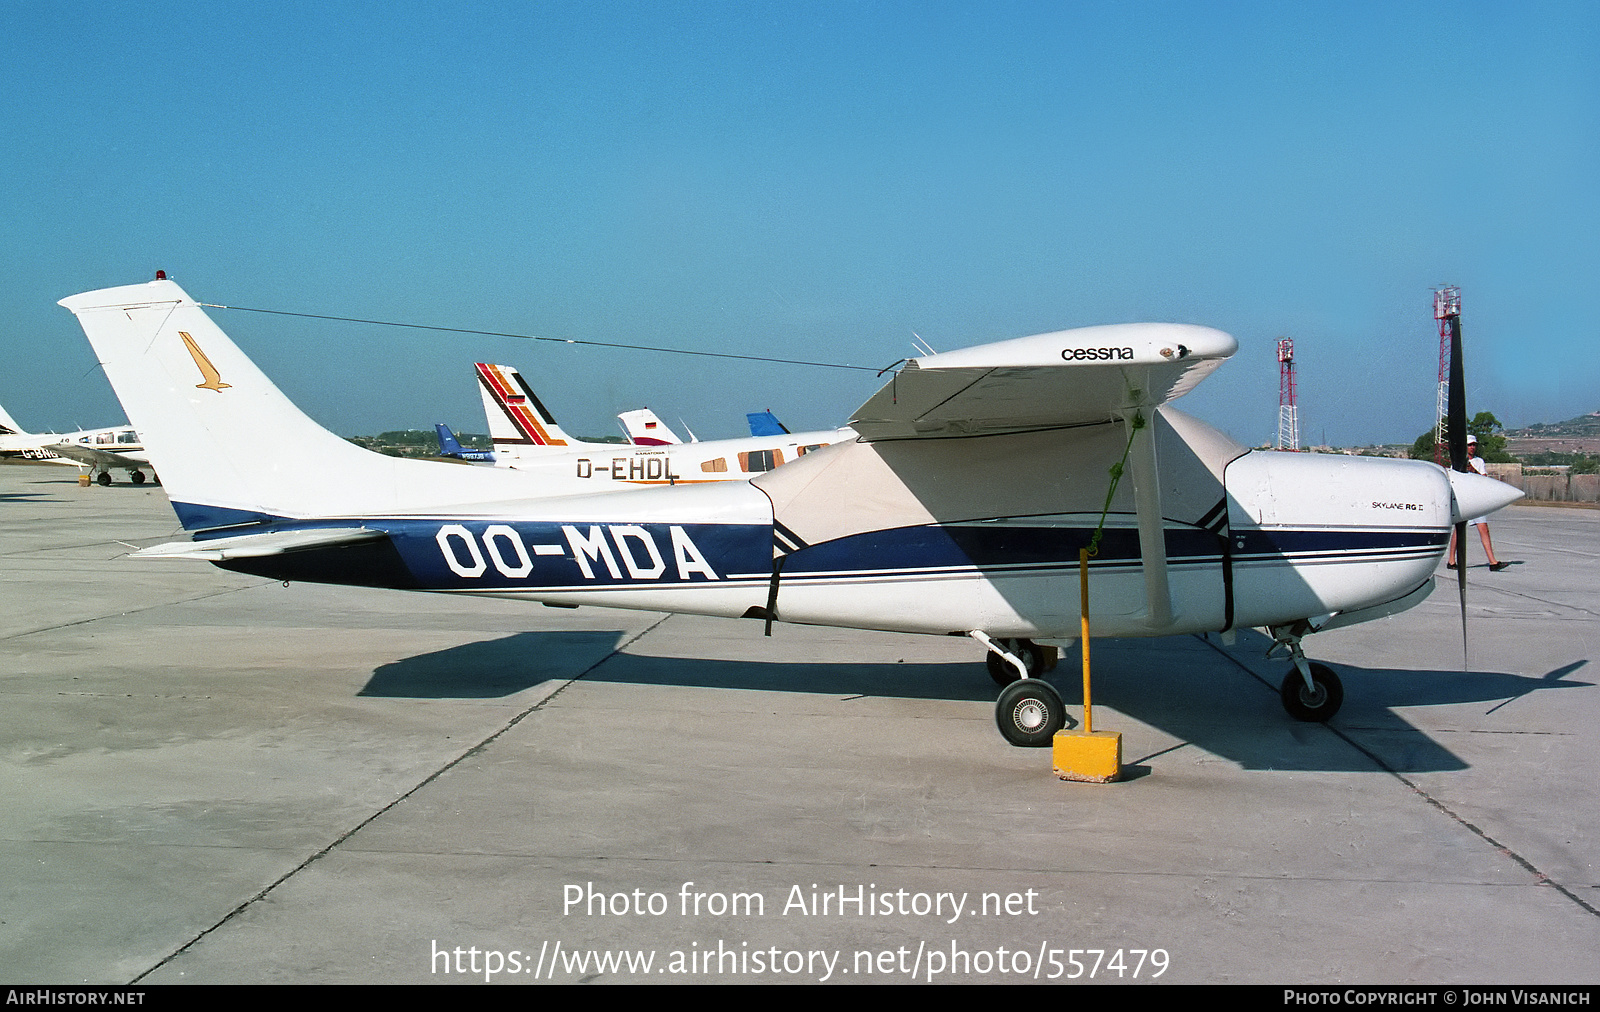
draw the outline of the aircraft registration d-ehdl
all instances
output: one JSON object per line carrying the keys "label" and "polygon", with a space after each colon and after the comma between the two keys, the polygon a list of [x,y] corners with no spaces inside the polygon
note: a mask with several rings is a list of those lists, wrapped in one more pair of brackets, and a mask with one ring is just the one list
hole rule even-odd
{"label": "aircraft registration d-ehdl", "polygon": [[669,430],[648,442],[639,434],[657,431],[644,427],[656,416],[646,408],[619,415],[633,444],[585,442],[567,435],[519,372],[511,366],[477,363],[476,367],[497,466],[579,479],[588,485],[587,491],[615,491],[643,485],[669,485],[749,479],[832,443],[855,438],[856,433],[848,429],[723,440],[683,443]]}
{"label": "aircraft registration d-ehdl", "polygon": [[[375,455],[328,433],[294,406],[175,283],[163,280],[67,297],[150,454],[190,540],[143,549],[135,557],[191,558],[274,579],[506,597],[562,606],[590,605],[741,618],[973,638],[991,651],[991,671],[1003,682],[996,722],[1015,745],[1047,745],[1066,718],[1060,695],[1038,675],[1045,653],[1036,643],[1071,643],[1079,633],[1078,553],[1103,517],[1111,464],[1126,458],[1132,478],[1117,485],[1089,576],[1095,634],[1131,638],[1265,626],[1293,657],[1282,698],[1295,718],[1325,721],[1343,700],[1336,675],[1304,660],[1302,635],[1403,611],[1428,594],[1453,521],[1487,513],[1519,498],[1519,491],[1481,475],[1448,473],[1427,462],[1247,450],[1216,430],[1168,406],[1236,352],[1235,339],[1215,329],[1179,324],[1118,324],[1027,337],[912,359],[854,414],[854,437],[748,480],[625,488],[599,495],[577,474],[465,466]],[[238,460],[238,445],[256,445],[271,459]]]}

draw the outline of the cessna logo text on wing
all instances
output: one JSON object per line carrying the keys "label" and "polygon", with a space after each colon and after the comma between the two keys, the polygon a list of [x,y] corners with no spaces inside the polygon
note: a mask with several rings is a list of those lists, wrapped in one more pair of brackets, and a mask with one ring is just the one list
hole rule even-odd
{"label": "cessna logo text on wing", "polygon": [[1131,360],[1135,357],[1132,347],[1102,347],[1100,348],[1073,348],[1063,349],[1061,353],[1062,359],[1068,361],[1093,360]]}

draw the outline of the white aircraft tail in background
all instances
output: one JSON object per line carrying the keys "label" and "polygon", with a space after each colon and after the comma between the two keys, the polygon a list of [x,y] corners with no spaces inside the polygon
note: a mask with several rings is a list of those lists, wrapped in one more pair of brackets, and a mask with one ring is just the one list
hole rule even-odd
{"label": "white aircraft tail in background", "polygon": [[650,408],[642,408],[620,413],[616,416],[622,424],[630,442],[636,445],[649,445],[654,446],[675,445],[683,442],[670,427],[660,420]]}
{"label": "white aircraft tail in background", "polygon": [[[1282,691],[1284,707],[1299,720],[1326,720],[1338,710],[1343,692],[1332,669],[1306,662],[1298,644],[1307,633],[1397,613],[1426,597],[1455,520],[1490,513],[1521,495],[1495,480],[1415,461],[1250,451],[1169,405],[1235,353],[1234,338],[1206,327],[1132,323],[1055,332],[913,359],[855,413],[851,437],[752,478],[574,496],[584,478],[377,456],[329,433],[296,409],[177,285],[161,280],[62,299],[79,319],[193,539],[143,550],[135,556],[197,559],[275,579],[494,596],[558,605],[594,605],[922,634],[968,636],[991,652],[990,674],[1006,684],[995,707],[998,727],[1014,745],[1047,745],[1066,718],[1060,695],[1042,678],[1043,645],[1063,645],[1079,636],[1078,553],[1093,544],[1091,615],[1098,636],[1146,637],[1265,626],[1293,655]],[[1130,478],[1108,489],[1108,469],[1125,459]],[[617,447],[635,453],[675,448]]]}

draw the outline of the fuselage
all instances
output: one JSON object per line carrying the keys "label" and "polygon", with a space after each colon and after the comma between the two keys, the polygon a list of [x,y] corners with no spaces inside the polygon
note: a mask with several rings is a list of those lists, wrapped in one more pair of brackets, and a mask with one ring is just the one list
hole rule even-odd
{"label": "fuselage", "polygon": [[389,538],[372,544],[226,562],[229,568],[281,578],[511,597],[564,605],[594,605],[938,634],[981,628],[993,635],[1051,638],[1078,634],[1078,552],[1101,532],[1090,567],[1091,613],[1098,636],[1160,635],[1266,625],[1367,608],[1403,597],[1429,580],[1448,539],[1451,488],[1443,472],[1430,464],[1382,459],[1247,451],[1214,429],[1168,408],[1157,421],[1157,448],[1173,616],[1159,625],[1150,617],[1130,480],[1122,481],[1102,518],[1110,481],[1107,471],[1124,449],[1123,429],[1115,424],[968,438],[840,442],[755,480],[482,505],[463,511],[318,518],[385,531]]}

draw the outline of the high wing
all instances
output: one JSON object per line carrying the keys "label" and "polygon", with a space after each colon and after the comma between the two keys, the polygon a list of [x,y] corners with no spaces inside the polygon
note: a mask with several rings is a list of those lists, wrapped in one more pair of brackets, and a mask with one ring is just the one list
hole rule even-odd
{"label": "high wing", "polygon": [[857,411],[851,425],[866,440],[963,436],[1016,432],[1099,423],[1164,404],[1186,393],[1237,351],[1237,341],[1226,333],[1206,327],[1175,324],[1121,324],[1054,332],[913,359]]}
{"label": "high wing", "polygon": [[1129,428],[1128,450],[1133,479],[1147,622],[1154,628],[1172,627],[1175,618],[1169,579],[1154,424],[1143,415],[1187,392],[1237,351],[1237,340],[1222,331],[1192,325],[1145,323],[1090,327],[1031,336],[914,359],[859,409],[850,423],[864,442],[981,436],[1075,427],[1120,420]]}

